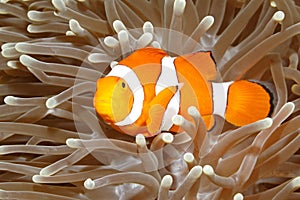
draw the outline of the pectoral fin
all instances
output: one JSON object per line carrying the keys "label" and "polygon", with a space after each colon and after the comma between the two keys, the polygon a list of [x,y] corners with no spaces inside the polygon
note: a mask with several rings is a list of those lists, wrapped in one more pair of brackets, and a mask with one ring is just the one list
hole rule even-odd
{"label": "pectoral fin", "polygon": [[154,104],[149,110],[149,116],[146,122],[147,123],[147,127],[148,131],[151,135],[153,135],[157,134],[160,130],[161,125],[163,117],[165,110],[165,108],[158,104]]}
{"label": "pectoral fin", "polygon": [[153,135],[158,133],[160,130],[160,129],[165,111],[166,108],[169,102],[174,95],[178,89],[178,87],[176,86],[170,86],[161,91],[158,95],[153,98],[149,105],[149,116],[146,122],[147,126],[148,132]]}

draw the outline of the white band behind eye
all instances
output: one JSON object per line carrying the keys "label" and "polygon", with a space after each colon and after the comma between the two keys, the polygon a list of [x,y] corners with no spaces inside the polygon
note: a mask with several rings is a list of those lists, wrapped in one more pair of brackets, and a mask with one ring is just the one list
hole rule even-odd
{"label": "white band behind eye", "polygon": [[109,76],[113,76],[121,78],[125,80],[133,94],[134,97],[132,109],[131,110],[127,117],[126,117],[121,121],[115,123],[115,125],[119,126],[123,126],[131,124],[135,122],[141,115],[143,107],[144,97],[144,93],[143,88],[135,72],[130,68],[126,66],[122,65],[117,65],[108,73],[107,77]]}

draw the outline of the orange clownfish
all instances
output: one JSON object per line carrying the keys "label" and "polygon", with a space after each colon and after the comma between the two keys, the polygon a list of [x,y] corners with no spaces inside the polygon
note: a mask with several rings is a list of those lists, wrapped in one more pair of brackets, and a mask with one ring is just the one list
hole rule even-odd
{"label": "orange clownfish", "polygon": [[208,130],[213,127],[214,122],[213,115],[218,115],[224,118],[233,125],[240,126],[248,124],[264,118],[270,115],[273,109],[274,97],[268,88],[260,83],[246,80],[219,83],[213,82],[217,75],[217,71],[215,63],[210,52],[198,52],[186,55],[175,57],[171,57],[163,50],[150,47],[137,50],[127,57],[119,62],[105,77],[98,79],[97,84],[97,90],[94,97],[94,106],[96,111],[101,118],[115,129],[124,133],[134,136],[141,133],[147,137],[151,137],[163,131],[178,132],[179,127],[173,124],[172,117],[179,114],[188,119],[192,120],[187,111],[190,106],[194,106],[199,110]]}

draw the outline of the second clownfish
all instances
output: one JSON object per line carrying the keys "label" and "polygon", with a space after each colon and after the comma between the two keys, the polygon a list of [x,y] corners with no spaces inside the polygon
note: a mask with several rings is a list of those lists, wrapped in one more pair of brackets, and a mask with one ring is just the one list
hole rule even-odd
{"label": "second clownfish", "polygon": [[98,79],[97,84],[97,90],[94,97],[94,105],[97,113],[105,122],[110,124],[113,128],[126,134],[134,136],[141,133],[147,137],[153,136],[163,131],[171,131],[176,132],[180,129],[172,123],[172,117],[178,114],[188,119],[192,120],[187,111],[190,106],[194,106],[199,110],[208,130],[212,128],[214,124],[213,115],[218,115],[224,118],[229,122],[237,126],[242,126],[256,121],[265,118],[271,114],[274,106],[274,100],[273,95],[269,89],[264,85],[255,81],[242,80],[231,82],[216,83],[212,81],[217,77],[217,72],[215,63],[210,52],[198,52],[186,55],[175,57],[170,57],[164,50],[148,47],[137,50],[117,64],[105,77]]}

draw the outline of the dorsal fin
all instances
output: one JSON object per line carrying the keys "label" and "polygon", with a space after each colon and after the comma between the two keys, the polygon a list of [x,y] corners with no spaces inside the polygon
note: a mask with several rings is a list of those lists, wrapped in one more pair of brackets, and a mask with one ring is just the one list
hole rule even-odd
{"label": "dorsal fin", "polygon": [[151,47],[145,47],[147,48],[142,48],[137,50],[127,57],[118,63],[118,64],[123,65],[125,65],[131,68],[132,68],[146,64],[152,63],[161,64],[161,61],[164,56],[167,56],[167,53],[164,51],[160,49]]}
{"label": "dorsal fin", "polygon": [[200,50],[200,52],[196,52],[191,54],[188,54],[181,56],[183,59],[187,61],[191,64],[196,68],[197,68],[203,77],[207,80],[212,80],[216,79],[217,75],[217,70],[215,62],[210,51],[201,52]]}

